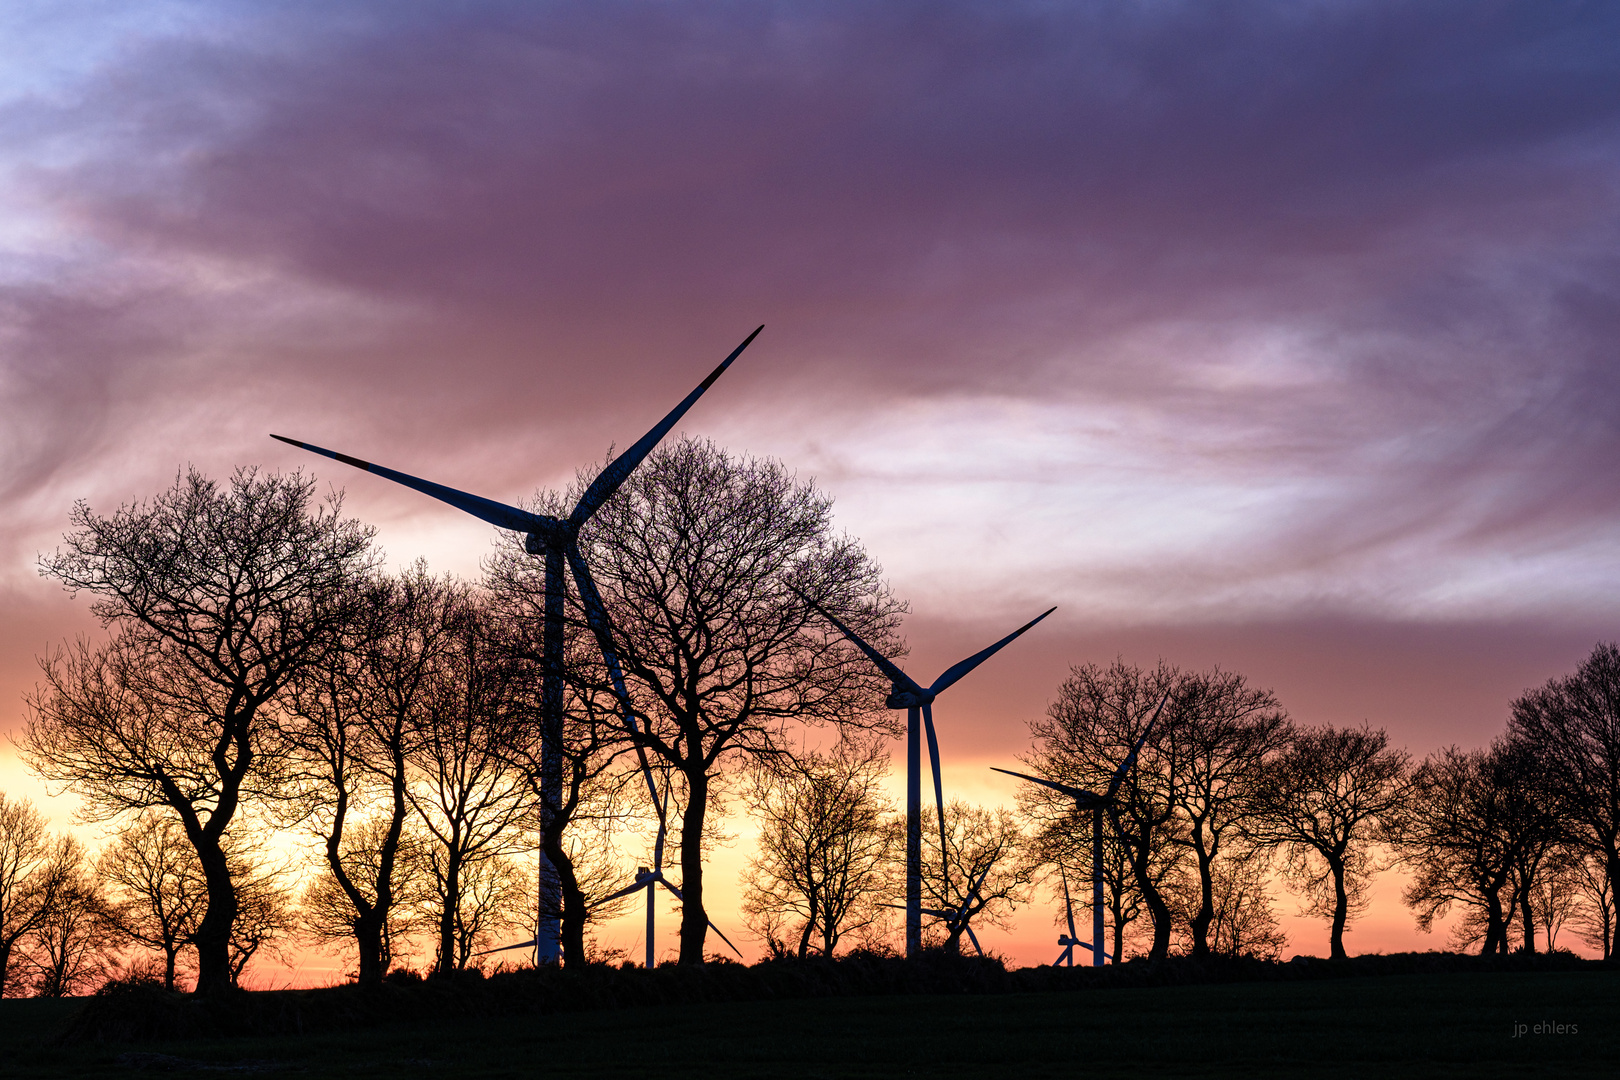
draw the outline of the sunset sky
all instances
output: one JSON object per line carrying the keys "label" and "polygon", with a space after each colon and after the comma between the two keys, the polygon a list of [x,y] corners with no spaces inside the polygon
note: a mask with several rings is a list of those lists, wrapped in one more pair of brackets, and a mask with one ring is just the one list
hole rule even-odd
{"label": "sunset sky", "polygon": [[[681,425],[740,453],[776,456],[834,496],[839,525],[861,539],[909,604],[910,667],[927,677],[1055,603],[1057,614],[940,701],[948,786],[980,802],[1012,798],[985,766],[1009,763],[1070,664],[1126,660],[1236,669],[1275,691],[1298,722],[1381,725],[1415,754],[1490,740],[1516,694],[1572,667],[1615,628],[1620,547],[1620,6],[1561,2],[718,3],[210,3],[31,0],[0,12],[0,731],[17,731],[38,653],[95,624],[36,569],[79,498],[102,510],[158,492],[189,462],[216,476],[240,465],[304,469],[347,491],[346,510],[375,526],[390,559],[475,575],[493,530],[423,497],[267,439],[273,430],[512,502],[637,438],[759,322],[767,329]],[[1417,935],[1390,874],[1350,951],[1443,947],[1445,934]],[[1057,954],[1045,898],[994,946],[1024,963]],[[747,844],[738,842],[711,887],[723,918]],[[8,746],[0,745],[0,789],[38,794]],[[1290,918],[1291,951],[1324,953],[1325,930]]]}

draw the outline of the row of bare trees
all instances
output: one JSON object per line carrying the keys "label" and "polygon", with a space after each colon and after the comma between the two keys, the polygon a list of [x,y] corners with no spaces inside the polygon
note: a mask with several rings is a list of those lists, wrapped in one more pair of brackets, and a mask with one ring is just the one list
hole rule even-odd
{"label": "row of bare trees", "polygon": [[[1566,922],[1607,959],[1615,950],[1615,884],[1620,872],[1620,649],[1600,643],[1577,672],[1516,699],[1507,732],[1484,750],[1447,747],[1416,763],[1379,729],[1295,726],[1271,694],[1228,671],[1183,672],[1167,665],[1075,668],[1043,718],[1031,725],[1036,747],[1025,760],[1040,775],[1075,787],[1104,792],[1162,699],[1166,707],[1121,781],[1106,818],[1102,873],[1115,955],[1121,955],[1134,922],[1147,918],[1150,956],[1166,956],[1175,943],[1194,956],[1215,952],[1275,954],[1283,945],[1265,885],[1277,878],[1303,898],[1304,913],[1328,920],[1331,955],[1342,958],[1347,927],[1365,908],[1373,875],[1396,864],[1410,874],[1403,898],[1424,931],[1454,909],[1462,909],[1453,944],[1505,953],[1513,936],[1524,950],[1535,951],[1539,937],[1550,949]],[[1071,798],[1030,784],[1020,800],[1032,823],[1038,861],[1074,880],[1091,876],[1090,814],[1077,814]]]}
{"label": "row of bare trees", "polygon": [[[101,515],[80,503],[62,548],[42,561],[42,572],[91,597],[106,639],[74,642],[46,658],[20,751],[40,776],[79,795],[83,820],[115,826],[148,819],[184,838],[194,862],[198,895],[186,903],[199,992],[226,989],[236,978],[231,944],[248,902],[247,838],[271,829],[304,834],[321,853],[317,888],[328,932],[347,927],[364,983],[383,977],[412,897],[414,866],[438,898],[434,970],[450,971],[468,962],[467,894],[495,887],[479,876],[514,851],[541,845],[560,878],[561,911],[533,913],[561,918],[565,962],[586,960],[586,924],[613,911],[600,900],[619,883],[614,837],[666,810],[680,817],[671,846],[681,862],[683,962],[703,962],[708,920],[703,903],[704,851],[717,784],[747,763],[787,758],[801,725],[833,723],[843,732],[886,730],[878,679],[863,658],[816,616],[810,602],[838,612],[891,652],[900,608],[857,543],[833,530],[829,499],[773,462],[734,459],[710,444],[687,440],[655,453],[595,518],[579,543],[599,582],[628,696],[615,690],[575,595],[547,596],[544,569],[515,541],[491,557],[477,586],[433,577],[421,566],[384,574],[368,528],[343,517],[337,496],[317,503],[311,478],[241,470],[223,485],[191,471],[158,497]],[[550,604],[566,608],[565,670],[547,680],[542,615]],[[563,688],[562,728],[541,735],[547,686]],[[544,798],[546,767],[562,771],[561,800]],[[665,795],[655,804],[640,781],[650,774]]]}
{"label": "row of bare trees", "polygon": [[[353,947],[361,982],[380,980],[405,936],[428,935],[435,972],[464,967],[499,911],[560,918],[565,963],[588,960],[587,926],[617,909],[603,899],[627,882],[615,847],[671,816],[683,894],[680,960],[701,963],[705,954],[704,862],[717,798],[739,787],[763,829],[744,910],[773,951],[804,955],[882,934],[893,891],[895,814],[882,795],[882,736],[894,733],[878,675],[813,609],[828,608],[893,656],[900,607],[857,542],[833,530],[829,498],[770,461],[742,460],[690,439],[654,453],[592,521],[579,540],[600,587],[625,685],[616,687],[576,595],[547,595],[544,569],[516,539],[491,557],[478,584],[432,577],[421,564],[386,574],[367,528],[342,516],[337,497],[318,503],[309,477],[240,471],[223,485],[192,471],[155,498],[102,516],[80,503],[64,543],[41,570],[92,601],[107,637],[70,644],[46,659],[20,750],[42,777],[79,795],[84,819],[117,828],[118,873],[168,875],[161,904],[96,923],[161,953],[170,979],[182,947],[194,955],[198,991],[228,988],[276,925],[261,909],[293,871],[269,873],[259,836],[301,834],[320,859],[301,904],[311,933]],[[1295,727],[1272,695],[1228,671],[1076,667],[1034,730],[1028,765],[1050,780],[1104,792],[1161,701],[1164,713],[1120,780],[1106,818],[1102,868],[1117,957],[1140,930],[1152,956],[1281,949],[1266,883],[1281,875],[1329,923],[1335,956],[1376,872],[1396,858],[1414,870],[1409,901],[1424,926],[1461,903],[1487,949],[1504,949],[1515,918],[1527,948],[1557,915],[1597,906],[1605,955],[1613,949],[1613,884],[1620,871],[1620,751],[1614,647],[1601,646],[1579,673],[1516,701],[1511,731],[1487,752],[1445,751],[1416,766],[1378,730]],[[1091,877],[1090,819],[1057,793],[1031,787],[1015,815],[952,803],[926,888],[944,946],[1009,914],[1040,876]],[[510,857],[540,847],[559,877],[560,910],[542,913]],[[50,956],[39,917],[7,914],[0,963],[25,939],[32,956]],[[542,613],[559,604],[565,612],[564,669],[547,679]],[[800,753],[805,725],[832,725],[835,749]],[[110,898],[140,892],[110,867],[96,879]],[[562,693],[560,728],[542,732],[548,690]]]}

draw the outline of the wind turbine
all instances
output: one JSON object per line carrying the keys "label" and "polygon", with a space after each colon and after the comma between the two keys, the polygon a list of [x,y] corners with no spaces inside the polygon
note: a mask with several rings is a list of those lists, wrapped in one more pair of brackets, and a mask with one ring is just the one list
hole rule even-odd
{"label": "wind turbine", "polygon": [[939,822],[942,859],[946,853],[945,829],[938,745],[930,707],[937,696],[1056,609],[1052,607],[996,643],[949,668],[925,689],[833,615],[801,593],[801,597],[863,652],[892,682],[892,691],[885,702],[887,709],[907,709],[907,830],[906,853],[906,955],[913,958],[921,949],[921,804],[919,713],[927,736]]}
{"label": "wind turbine", "polygon": [[[1060,879],[1062,880],[1068,933],[1060,936],[1057,943],[1065,948],[1052,966],[1066,965],[1070,967],[1074,966],[1073,951],[1076,946],[1101,952],[1100,947],[1077,939],[1077,932],[1074,921],[1072,900],[1067,885],[1065,872],[1060,862]],[[1110,954],[1103,952],[1103,958],[1111,958]]]}
{"label": "wind turbine", "polygon": [[[278,434],[270,437],[378,475],[436,498],[500,528],[524,534],[527,553],[545,558],[545,596],[543,650],[541,793],[546,817],[561,803],[562,765],[557,745],[561,739],[563,707],[564,598],[564,563],[571,569],[590,627],[600,646],[632,736],[637,734],[603,603],[577,544],[580,530],[669,431],[763,329],[763,325],[750,334],[715,370],[644,436],[606,466],[590,484],[566,519],[533,513]],[[542,855],[540,916],[535,942],[536,964],[556,962],[559,952],[560,881],[549,860]],[[645,751],[637,745],[645,769]]]}
{"label": "wind turbine", "polygon": [[[672,893],[677,900],[683,900],[681,891],[664,877],[662,870],[663,851],[666,837],[668,787],[661,799],[654,787],[653,794],[659,820],[652,867],[639,867],[635,880],[632,884],[599,900],[598,906],[641,890],[646,889],[646,914],[645,967],[650,970],[655,966],[654,936],[655,932],[655,886],[661,884]],[[741,952],[704,913],[707,925],[741,958]],[[651,787],[652,775],[650,771],[645,774]]]}
{"label": "wind turbine", "polygon": [[[1078,810],[1091,810],[1093,814],[1093,943],[1089,946],[1093,953],[1093,966],[1102,966],[1105,955],[1102,948],[1104,934],[1102,856],[1103,812],[1113,805],[1118,790],[1171,695],[1171,691],[1167,691],[1127,756],[1114,773],[1106,793],[1102,795],[1049,780],[1009,770],[991,767],[996,771],[1056,790],[1074,798]],[[1074,936],[1072,912],[1070,918],[1070,939]],[[1065,879],[1065,897],[1067,902],[1067,888]]]}

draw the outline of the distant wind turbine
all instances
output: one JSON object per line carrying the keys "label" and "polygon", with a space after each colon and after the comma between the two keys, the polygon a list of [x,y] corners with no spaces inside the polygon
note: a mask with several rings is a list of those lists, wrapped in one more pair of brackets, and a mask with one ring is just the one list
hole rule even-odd
{"label": "distant wind turbine", "polygon": [[[750,334],[707,378],[637,442],[607,465],[589,485],[566,520],[533,513],[278,434],[271,437],[377,475],[436,498],[500,528],[524,534],[527,553],[545,558],[545,596],[543,650],[541,794],[546,821],[561,803],[562,765],[557,743],[562,739],[565,562],[571,570],[591,629],[598,642],[633,737],[637,731],[603,603],[577,544],[580,530],[673,427],[763,329],[763,325]],[[556,870],[542,854],[540,919],[535,940],[536,964],[555,963],[559,954],[560,885]],[[646,769],[645,753],[638,741],[637,748]]]}
{"label": "distant wind turbine", "polygon": [[[1064,947],[1053,966],[1065,965],[1070,967],[1074,966],[1073,951],[1076,946],[1100,952],[1100,946],[1078,940],[1074,919],[1072,900],[1067,885],[1066,874],[1060,862],[1060,878],[1062,882],[1068,933],[1059,937],[1058,944]],[[1102,952],[1103,958],[1112,958],[1106,952]]]}
{"label": "distant wind turbine", "polygon": [[[661,884],[678,900],[683,900],[681,891],[662,874],[662,863],[666,834],[667,788],[661,800],[655,790],[654,801],[659,819],[652,867],[639,867],[635,880],[632,884],[599,900],[598,906],[645,889],[646,893],[645,967],[650,970],[655,966],[655,886]],[[705,914],[707,926],[741,958],[742,953]]]}
{"label": "distant wind turbine", "polygon": [[925,690],[897,666],[861,638],[856,633],[814,601],[799,595],[866,655],[892,683],[892,691],[885,702],[888,709],[907,709],[907,831],[906,854],[906,956],[916,956],[921,947],[921,790],[918,714],[927,736],[939,822],[942,860],[946,851],[944,814],[938,745],[930,707],[937,696],[1056,609],[1052,607],[996,643],[949,668]]}
{"label": "distant wind turbine", "polygon": [[[1102,795],[1035,776],[993,767],[993,771],[1004,773],[1069,795],[1074,798],[1078,810],[1093,812],[1093,942],[1091,946],[1094,966],[1102,966],[1104,958],[1101,944],[1104,936],[1102,856],[1103,812],[1113,805],[1118,790],[1172,693],[1167,691],[1127,756],[1114,773],[1106,793]],[[1071,914],[1070,923],[1070,938],[1074,934]],[[1065,880],[1065,895],[1067,900],[1067,889]]]}

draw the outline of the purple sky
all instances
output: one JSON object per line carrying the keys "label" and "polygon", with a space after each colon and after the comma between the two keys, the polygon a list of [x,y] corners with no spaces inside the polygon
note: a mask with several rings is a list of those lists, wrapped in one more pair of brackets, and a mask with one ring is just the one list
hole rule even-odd
{"label": "purple sky", "polygon": [[767,331],[687,419],[683,429],[813,474],[916,610],[908,624],[918,668],[935,671],[1054,602],[1059,614],[962,689],[958,717],[941,734],[964,770],[1012,754],[1069,663],[1113,658],[1232,667],[1273,688],[1301,721],[1381,724],[1416,752],[1494,735],[1513,693],[1573,666],[1598,637],[1613,637],[1620,548],[1619,246],[1620,9],[1579,3],[410,4],[36,3],[0,16],[0,729],[15,728],[36,652],[87,620],[33,571],[78,497],[103,510],[162,488],[181,465],[303,467],[349,490],[348,509],[376,525],[391,557],[474,573],[489,531],[427,501],[268,441],[278,431],[513,501],[634,439],[758,322]]}

